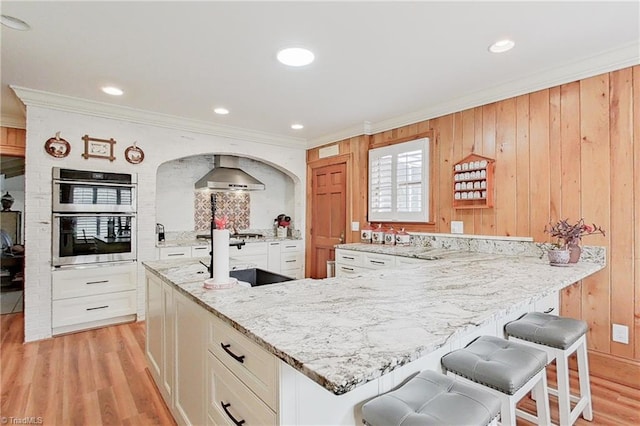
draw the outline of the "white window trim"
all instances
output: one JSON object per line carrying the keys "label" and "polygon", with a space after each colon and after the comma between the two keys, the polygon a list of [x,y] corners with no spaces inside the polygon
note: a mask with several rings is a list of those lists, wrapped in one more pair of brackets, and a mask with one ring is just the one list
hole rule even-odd
{"label": "white window trim", "polygon": [[[430,176],[430,161],[429,138],[423,138],[406,142],[369,150],[368,201],[368,220],[371,222],[429,222]],[[422,184],[421,193],[421,211],[417,212],[397,212],[397,185],[396,181],[397,159],[399,154],[417,150],[422,150],[422,175],[421,180]],[[372,206],[373,202],[372,195],[371,163],[377,159],[388,155],[392,155],[392,180],[393,184],[392,193],[392,212],[373,212]]]}

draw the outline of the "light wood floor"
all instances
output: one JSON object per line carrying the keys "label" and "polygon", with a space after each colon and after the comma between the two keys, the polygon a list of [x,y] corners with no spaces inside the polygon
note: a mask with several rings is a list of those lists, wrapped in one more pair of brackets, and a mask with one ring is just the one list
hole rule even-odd
{"label": "light wood floor", "polygon": [[0,315],[0,416],[8,419],[6,424],[12,424],[11,417],[21,420],[26,417],[40,417],[45,425],[176,425],[146,370],[146,362],[144,356],[144,323],[132,323],[67,335],[33,343],[23,344],[23,313]]}
{"label": "light wood floor", "polygon": [[[23,344],[23,313],[0,315],[0,416],[10,418],[41,417],[44,425],[176,425],[146,369],[144,354],[144,323],[132,323],[58,337],[33,343]],[[593,423],[580,418],[576,425],[640,425],[640,390],[635,389],[592,377],[591,382],[594,411]],[[552,421],[558,422],[557,406],[552,398]],[[527,408],[535,407],[534,402],[525,400],[521,405]],[[518,419],[518,426],[529,426],[528,422]],[[549,380],[553,383],[553,373]]]}

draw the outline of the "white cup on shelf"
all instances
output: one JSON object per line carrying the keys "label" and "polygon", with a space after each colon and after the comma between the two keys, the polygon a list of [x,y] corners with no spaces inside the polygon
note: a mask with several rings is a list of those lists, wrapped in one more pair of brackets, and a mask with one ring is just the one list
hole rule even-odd
{"label": "white cup on shelf", "polygon": [[461,193],[459,192],[455,192],[454,198],[457,200],[460,200],[461,198]]}
{"label": "white cup on shelf", "polygon": [[462,170],[468,170],[469,168],[469,164],[467,163],[462,163]]}
{"label": "white cup on shelf", "polygon": [[462,169],[461,164],[456,164],[454,167],[455,171],[461,171]]}
{"label": "white cup on shelf", "polygon": [[480,187],[481,189],[485,189],[486,187],[486,181],[481,181],[480,183]]}

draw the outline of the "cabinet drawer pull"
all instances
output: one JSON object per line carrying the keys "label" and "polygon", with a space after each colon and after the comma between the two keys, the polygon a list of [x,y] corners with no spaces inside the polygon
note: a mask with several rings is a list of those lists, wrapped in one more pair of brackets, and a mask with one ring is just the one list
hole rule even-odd
{"label": "cabinet drawer pull", "polygon": [[298,261],[294,259],[295,260],[287,260],[284,262],[288,263],[292,263]]}
{"label": "cabinet drawer pull", "polygon": [[167,256],[183,256],[186,254],[182,253],[171,253],[167,254]]}
{"label": "cabinet drawer pull", "polygon": [[275,246],[275,245],[279,245],[281,243],[276,242],[272,242],[271,244],[270,242],[270,245]]}
{"label": "cabinet drawer pull", "polygon": [[290,246],[285,246],[285,248],[295,248],[298,246],[294,245],[288,245]]}
{"label": "cabinet drawer pull", "polygon": [[86,308],[87,311],[97,310],[100,309],[104,309],[109,307],[108,305],[104,305],[104,306],[95,307],[91,308]]}
{"label": "cabinet drawer pull", "polygon": [[225,345],[225,344],[222,343],[220,344],[224,351],[232,357],[237,361],[241,363],[245,362],[244,361],[245,356],[243,355],[238,356],[228,349],[232,345],[228,344]]}
{"label": "cabinet drawer pull", "polygon": [[370,260],[370,263],[380,265],[385,265],[385,262],[383,261]]}
{"label": "cabinet drawer pull", "polygon": [[342,256],[343,259],[353,260],[356,258],[347,256]]}
{"label": "cabinet drawer pull", "polygon": [[546,310],[542,312],[546,314],[553,312],[551,311],[554,311],[555,308],[551,307]]}
{"label": "cabinet drawer pull", "polygon": [[98,281],[94,281],[86,282],[87,285],[98,284],[107,283],[110,281],[108,280],[102,280]]}
{"label": "cabinet drawer pull", "polygon": [[354,269],[352,268],[350,268],[342,266],[341,269],[343,270],[350,271],[354,271]]}
{"label": "cabinet drawer pull", "polygon": [[241,420],[239,421],[235,419],[228,409],[231,405],[230,403],[225,404],[223,401],[219,401],[223,409],[227,416],[231,419],[234,424],[234,425],[239,426],[243,425],[245,422],[245,420]]}

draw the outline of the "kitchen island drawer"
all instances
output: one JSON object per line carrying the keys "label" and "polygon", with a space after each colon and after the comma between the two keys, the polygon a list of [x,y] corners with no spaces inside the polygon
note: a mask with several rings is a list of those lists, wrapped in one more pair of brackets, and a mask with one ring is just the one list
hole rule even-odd
{"label": "kitchen island drawer", "polygon": [[215,425],[226,425],[233,426],[241,424],[252,425],[277,425],[277,414],[271,409],[246,386],[213,354],[208,353],[207,364],[207,414]]}
{"label": "kitchen island drawer", "polygon": [[102,295],[97,295],[57,300],[52,301],[52,324],[53,328],[104,320],[136,313],[136,290],[132,290]]}
{"label": "kitchen island drawer", "polygon": [[261,399],[269,406],[275,409],[277,405],[277,396],[278,366],[276,357],[218,318],[212,315],[209,328],[209,350],[247,386]]}
{"label": "kitchen island drawer", "polygon": [[102,294],[136,289],[136,264],[132,262],[124,265],[119,265],[89,268],[62,270],[57,270],[52,272],[52,299],[56,300]]}
{"label": "kitchen island drawer", "polygon": [[281,258],[281,269],[282,271],[286,270],[297,269],[302,266],[302,257],[300,253],[282,253]]}

